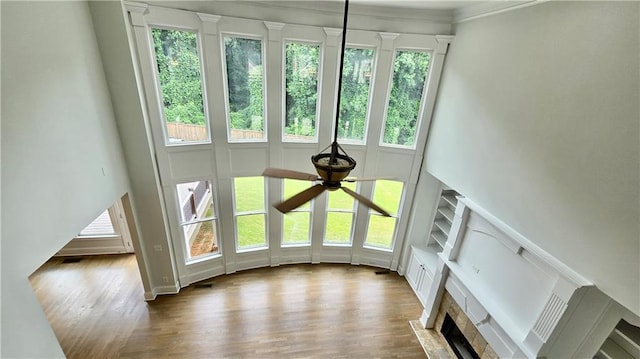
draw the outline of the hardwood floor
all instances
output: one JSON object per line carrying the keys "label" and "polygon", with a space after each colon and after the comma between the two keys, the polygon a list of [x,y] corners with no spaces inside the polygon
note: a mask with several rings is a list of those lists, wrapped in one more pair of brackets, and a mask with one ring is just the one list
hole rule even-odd
{"label": "hardwood floor", "polygon": [[373,267],[323,264],[319,265],[291,265],[246,271],[211,279],[211,288],[192,286],[181,290],[178,295],[162,296],[152,302],[144,302],[142,287],[134,255],[88,257],[77,263],[63,263],[61,258],[53,258],[30,277],[31,283],[68,358],[162,358],[416,358],[426,357],[408,322],[420,316],[422,308],[405,279],[394,273],[376,275]]}

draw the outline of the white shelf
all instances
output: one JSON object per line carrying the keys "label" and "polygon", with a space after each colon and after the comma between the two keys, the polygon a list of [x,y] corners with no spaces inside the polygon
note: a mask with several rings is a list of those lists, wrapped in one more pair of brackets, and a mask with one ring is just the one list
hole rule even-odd
{"label": "white shelf", "polygon": [[455,195],[453,194],[445,194],[441,196],[446,202],[454,208],[457,206],[457,200]]}
{"label": "white shelf", "polygon": [[453,222],[454,215],[454,211],[452,210],[448,207],[439,207],[438,209],[438,213],[439,213],[451,223]]}
{"label": "white shelf", "polygon": [[450,189],[444,189],[441,193],[438,205],[436,209],[436,213],[434,221],[432,225],[431,232],[427,241],[427,244],[439,247],[439,252],[443,249],[448,237],[453,222],[455,217],[455,210],[458,200],[458,193]]}
{"label": "white shelf", "polygon": [[439,246],[444,248],[448,236],[446,235],[441,231],[432,231],[431,236],[437,243]]}
{"label": "white shelf", "polygon": [[451,228],[451,224],[445,220],[443,219],[439,219],[434,222],[435,226],[441,230],[442,232],[447,234],[447,236]]}
{"label": "white shelf", "polygon": [[608,359],[635,359],[632,355],[626,351],[614,341],[610,338],[608,338],[603,345],[600,350],[599,354],[603,356]]}

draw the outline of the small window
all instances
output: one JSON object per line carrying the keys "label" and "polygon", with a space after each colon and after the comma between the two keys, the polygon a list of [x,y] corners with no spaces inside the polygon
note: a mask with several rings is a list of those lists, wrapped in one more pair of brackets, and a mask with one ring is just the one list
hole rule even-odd
{"label": "small window", "polygon": [[262,40],[230,36],[224,36],[227,83],[229,119],[228,117],[229,137],[230,141],[261,141],[265,139],[264,83],[263,68]]}
{"label": "small window", "polygon": [[[324,244],[347,245],[351,245],[352,241],[353,227],[353,223],[355,212],[355,199],[341,190],[337,190],[328,192],[328,200],[326,218],[326,223],[324,237]],[[355,183],[342,183],[343,186],[355,191],[356,187]]]}
{"label": "small window", "polygon": [[265,188],[264,177],[239,177],[234,179],[234,192],[236,228],[236,244],[238,251],[265,248],[267,247],[266,234]]}
{"label": "small window", "polygon": [[[312,201],[306,203],[283,216],[283,238],[282,243],[284,246],[291,245],[305,245],[310,243],[311,224],[312,212]],[[284,199],[287,199],[308,188],[313,184],[313,182],[300,180],[284,179]]]}
{"label": "small window", "polygon": [[176,185],[177,194],[180,214],[180,223],[184,240],[188,260],[219,253],[219,245],[217,233],[217,218],[214,208],[213,194],[210,181],[197,181],[195,182],[181,183]]}
{"label": "small window", "polygon": [[184,31],[160,29],[154,28],[152,34],[161,93],[161,98],[165,122],[166,144],[174,144],[209,141],[210,137],[204,107],[200,60],[198,52],[196,33]]}
{"label": "small window", "polygon": [[284,136],[284,141],[301,142],[314,142],[316,138],[318,98],[318,77],[320,46],[316,44],[309,44],[292,42],[287,44],[285,53],[286,61],[285,81],[286,97]]}
{"label": "small window", "polygon": [[111,218],[108,210],[106,210],[101,214],[79,233],[79,236],[91,237],[110,236],[117,235],[117,234],[113,226]]}
{"label": "small window", "polygon": [[391,218],[380,215],[377,211],[369,210],[369,220],[366,238],[364,245],[369,247],[392,250],[393,248],[399,209],[401,203],[403,191],[403,183],[398,181],[384,180],[377,180],[375,184],[373,195],[373,202],[377,204],[391,214]]}
{"label": "small window", "polygon": [[338,138],[347,142],[364,144],[366,136],[370,93],[374,56],[374,49],[346,48],[343,70],[343,74],[338,132]]}
{"label": "small window", "polygon": [[397,51],[395,56],[392,88],[390,93],[385,122],[383,140],[384,144],[406,147],[414,147],[416,132],[420,119],[422,96],[428,70],[430,58],[430,54],[426,52],[412,51]]}

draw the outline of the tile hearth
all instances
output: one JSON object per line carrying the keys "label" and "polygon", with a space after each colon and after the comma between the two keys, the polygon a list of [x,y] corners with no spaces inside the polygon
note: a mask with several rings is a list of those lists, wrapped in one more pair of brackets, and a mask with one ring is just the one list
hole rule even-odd
{"label": "tile hearth", "polygon": [[431,359],[450,359],[457,358],[440,332],[445,316],[447,313],[453,318],[455,322],[481,359],[497,359],[498,357],[494,350],[490,347],[474,325],[465,314],[449,294],[445,292],[439,307],[434,328],[430,329],[426,329],[422,328],[419,320],[410,321],[410,324],[427,355]]}

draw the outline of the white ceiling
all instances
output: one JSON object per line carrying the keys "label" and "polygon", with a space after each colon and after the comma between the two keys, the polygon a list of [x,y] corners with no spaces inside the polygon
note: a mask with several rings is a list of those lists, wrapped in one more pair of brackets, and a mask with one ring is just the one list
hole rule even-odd
{"label": "white ceiling", "polygon": [[351,0],[350,3],[355,4],[371,6],[378,6],[399,8],[429,10],[455,10],[488,2],[479,0],[473,1],[451,0],[452,1],[418,0]]}
{"label": "white ceiling", "polygon": [[[437,0],[350,0],[350,13],[365,15],[386,15],[390,17],[401,17],[414,20],[418,18],[435,21],[447,21],[456,23],[491,14],[521,7],[542,3],[550,0],[451,0],[447,1]],[[264,11],[270,7],[275,9],[296,8],[305,10],[316,11],[318,16],[334,13],[343,13],[344,7],[344,0],[215,0],[211,1],[193,0],[141,0],[149,4],[160,6],[194,11],[216,13],[223,15],[240,11],[252,11],[251,6],[256,6]],[[239,16],[235,14],[231,16]]]}

